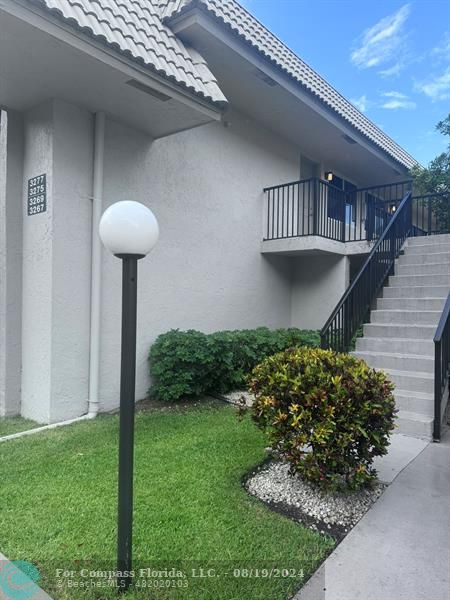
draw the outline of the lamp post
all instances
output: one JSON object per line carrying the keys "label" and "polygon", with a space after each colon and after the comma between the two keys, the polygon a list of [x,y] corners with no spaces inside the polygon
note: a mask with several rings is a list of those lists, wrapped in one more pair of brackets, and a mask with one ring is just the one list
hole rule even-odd
{"label": "lamp post", "polygon": [[122,260],[122,331],[121,354],[120,407],[118,497],[118,533],[117,544],[118,560],[117,564],[119,589],[124,592],[131,584],[132,554],[133,485],[134,429],[135,399],[136,343],[137,293],[137,261],[143,258],[154,248],[159,236],[159,229],[157,221],[150,209],[140,203],[131,201],[123,201],[111,205],[104,213],[99,224],[99,233],[104,246],[113,254]]}

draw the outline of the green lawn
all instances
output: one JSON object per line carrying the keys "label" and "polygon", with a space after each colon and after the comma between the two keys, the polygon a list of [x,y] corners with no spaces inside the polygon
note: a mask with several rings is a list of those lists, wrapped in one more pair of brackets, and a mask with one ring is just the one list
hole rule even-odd
{"label": "green lawn", "polygon": [[39,427],[39,424],[33,421],[19,417],[9,417],[5,418],[0,418],[0,437],[1,437]]}
{"label": "green lawn", "polygon": [[[309,530],[273,512],[246,493],[241,484],[243,475],[264,459],[266,440],[249,420],[239,421],[232,407],[209,404],[187,410],[155,411],[137,414],[136,421],[134,564],[139,568],[168,569],[175,566],[188,575],[181,588],[131,590],[124,598],[203,600],[281,600],[289,597],[302,585],[299,577],[277,577],[278,572],[257,572],[265,567],[304,570],[307,577],[333,548],[333,541]],[[56,569],[73,569],[79,573],[80,569],[115,570],[118,416],[102,416],[95,420],[0,444],[0,550],[12,560],[26,560],[36,564],[42,575],[41,585],[54,599],[116,598],[115,590],[98,588],[81,591],[77,588],[58,587]],[[201,569],[216,569],[212,578],[192,578],[192,569]],[[249,569],[238,577],[234,569]],[[136,579],[143,584],[156,579]]]}

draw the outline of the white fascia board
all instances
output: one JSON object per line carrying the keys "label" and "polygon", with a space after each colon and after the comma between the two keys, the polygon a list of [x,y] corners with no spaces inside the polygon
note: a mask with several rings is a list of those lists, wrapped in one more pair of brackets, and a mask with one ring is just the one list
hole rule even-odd
{"label": "white fascia board", "polygon": [[155,73],[152,73],[132,60],[115,52],[100,42],[78,31],[36,6],[25,3],[20,0],[0,0],[0,10],[5,12],[37,28],[101,62],[121,72],[128,78],[134,79],[147,86],[151,87],[157,91],[170,97],[206,115],[212,120],[221,120],[223,112],[220,108],[216,108],[205,100],[183,89],[175,83],[171,82]]}
{"label": "white fascia board", "polygon": [[301,89],[300,84],[293,81],[278,68],[259,55],[257,50],[251,47],[216,23],[199,8],[193,7],[192,9],[174,17],[168,20],[168,25],[176,35],[195,25],[202,28],[238,54],[272,79],[281,87],[293,95],[339,129],[345,134],[354,139],[361,146],[395,170],[406,172],[408,168],[371,142],[360,132],[342,119],[332,114],[332,109],[328,109],[319,99],[315,99],[310,93]]}

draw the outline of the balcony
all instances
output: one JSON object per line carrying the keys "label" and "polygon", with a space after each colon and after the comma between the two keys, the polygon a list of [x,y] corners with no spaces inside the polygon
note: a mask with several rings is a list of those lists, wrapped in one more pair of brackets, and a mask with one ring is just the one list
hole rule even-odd
{"label": "balcony", "polygon": [[[262,253],[292,254],[307,253],[330,253],[346,255],[368,253],[375,242],[384,230],[407,192],[412,190],[412,181],[407,181],[344,191],[323,180],[314,178],[278,185],[264,189],[265,197]],[[416,202],[414,208],[416,226],[421,226],[431,218],[431,210],[423,203]]]}

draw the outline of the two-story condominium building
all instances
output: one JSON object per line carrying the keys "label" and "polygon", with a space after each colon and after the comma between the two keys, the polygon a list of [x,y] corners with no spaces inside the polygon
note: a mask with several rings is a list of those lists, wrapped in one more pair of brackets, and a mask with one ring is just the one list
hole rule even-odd
{"label": "two-story condominium building", "polygon": [[139,264],[137,397],[144,397],[149,386],[147,355],[155,336],[172,328],[210,330],[263,326],[321,328],[409,188],[403,183],[416,161],[234,0],[2,0],[0,7],[0,205],[1,209],[0,318],[0,415],[21,414],[45,424],[112,409],[118,405],[120,341],[120,262],[102,250],[97,231],[100,214],[113,202],[128,199],[148,204],[159,220],[161,239],[149,258]]}

